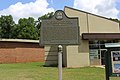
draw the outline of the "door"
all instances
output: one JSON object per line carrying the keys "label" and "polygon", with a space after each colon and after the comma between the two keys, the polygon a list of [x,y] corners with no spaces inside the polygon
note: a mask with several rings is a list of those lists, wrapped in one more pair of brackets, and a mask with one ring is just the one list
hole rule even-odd
{"label": "door", "polygon": [[101,59],[100,57],[101,61],[101,65],[105,65],[105,54],[107,50],[108,49],[101,49],[100,52]]}

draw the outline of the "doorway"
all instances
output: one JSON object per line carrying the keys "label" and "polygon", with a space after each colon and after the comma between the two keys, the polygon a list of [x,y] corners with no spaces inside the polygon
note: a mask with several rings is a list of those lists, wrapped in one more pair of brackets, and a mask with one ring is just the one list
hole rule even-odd
{"label": "doorway", "polygon": [[101,65],[105,65],[105,54],[107,50],[108,49],[100,49],[100,59]]}

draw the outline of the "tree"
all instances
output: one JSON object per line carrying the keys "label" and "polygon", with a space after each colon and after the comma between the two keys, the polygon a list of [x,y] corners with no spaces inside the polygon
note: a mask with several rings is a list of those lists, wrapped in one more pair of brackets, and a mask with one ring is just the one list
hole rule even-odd
{"label": "tree", "polygon": [[37,25],[35,26],[39,29],[40,29],[42,20],[45,19],[49,19],[53,17],[54,13],[55,12],[50,12],[52,13],[48,13],[38,18],[38,21],[36,21]]}
{"label": "tree", "polygon": [[10,15],[6,16],[1,16],[0,19],[0,37],[3,38],[13,38],[14,31],[15,27],[14,29],[15,22],[13,21],[13,17]]}
{"label": "tree", "polygon": [[41,22],[43,19],[47,19],[51,18],[54,14],[53,12],[46,14],[38,18],[38,21],[35,21],[34,18],[31,17],[27,18],[20,18],[18,22],[18,24],[15,24],[14,20],[13,22],[13,17],[11,15],[7,16],[1,16],[0,19],[0,38],[12,38],[27,39],[39,39],[40,31]]}
{"label": "tree", "polygon": [[35,27],[35,22],[34,18],[30,17],[28,19],[24,18],[19,19],[17,26],[16,24],[17,28],[16,30],[17,34],[17,38],[28,39],[38,39],[39,35],[38,37],[39,30]]}
{"label": "tree", "polygon": [[114,19],[110,18],[110,20],[115,21],[120,23],[120,21],[118,19]]}

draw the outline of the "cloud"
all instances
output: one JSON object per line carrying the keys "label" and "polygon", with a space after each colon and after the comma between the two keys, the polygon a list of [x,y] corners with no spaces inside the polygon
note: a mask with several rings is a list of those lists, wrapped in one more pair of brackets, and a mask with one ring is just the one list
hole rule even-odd
{"label": "cloud", "polygon": [[0,11],[0,15],[7,15],[11,14],[12,15],[15,22],[16,22],[20,19],[18,18],[23,18],[34,17],[36,19],[42,15],[43,15],[49,12],[54,12],[54,9],[52,8],[48,8],[48,4],[49,5],[47,1],[48,0],[36,0],[35,2],[31,2],[24,4],[23,4],[20,2],[17,3],[8,7],[7,9],[4,9]]}
{"label": "cloud", "polygon": [[119,0],[74,0],[74,8],[80,9],[85,11],[93,13],[99,15],[104,16],[110,18],[118,18],[119,11],[117,10],[116,5],[115,3],[117,3],[115,2]]}
{"label": "cloud", "polygon": [[115,0],[116,2],[120,2],[120,0]]}

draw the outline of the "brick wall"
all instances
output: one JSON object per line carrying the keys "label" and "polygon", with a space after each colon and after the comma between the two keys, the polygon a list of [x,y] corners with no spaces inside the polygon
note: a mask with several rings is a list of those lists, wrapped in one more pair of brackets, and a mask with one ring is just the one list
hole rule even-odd
{"label": "brick wall", "polygon": [[37,43],[30,43],[16,42],[0,42],[0,63],[11,63],[26,62],[44,62],[44,48],[39,46],[39,44]]}

